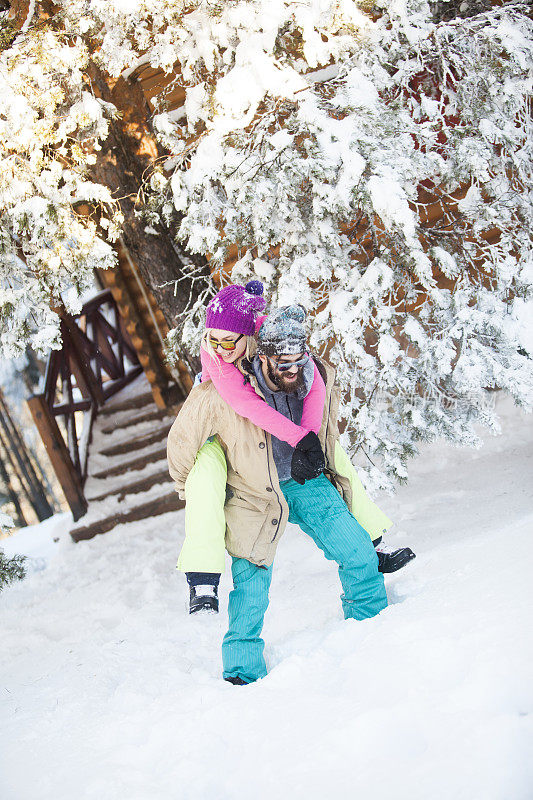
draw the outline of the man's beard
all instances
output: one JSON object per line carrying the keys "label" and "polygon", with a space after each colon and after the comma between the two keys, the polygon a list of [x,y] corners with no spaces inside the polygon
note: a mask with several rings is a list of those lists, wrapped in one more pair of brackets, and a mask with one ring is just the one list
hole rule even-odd
{"label": "man's beard", "polygon": [[275,385],[281,390],[288,394],[295,394],[302,388],[304,388],[305,384],[303,373],[303,369],[299,366],[296,379],[293,381],[287,381],[282,373],[276,371],[273,367],[270,360],[267,357],[267,373],[270,380]]}

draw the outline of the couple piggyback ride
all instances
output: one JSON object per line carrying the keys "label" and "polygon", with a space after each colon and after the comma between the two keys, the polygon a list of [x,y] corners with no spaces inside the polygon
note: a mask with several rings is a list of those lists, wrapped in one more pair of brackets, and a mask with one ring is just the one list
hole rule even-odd
{"label": "couple piggyback ride", "polygon": [[190,589],[190,613],[207,608],[218,610],[217,585],[224,566],[226,549],[232,559],[233,588],[229,597],[229,626],[222,643],[223,678],[236,685],[251,683],[267,674],[261,634],[277,545],[288,520],[300,527],[337,566],[342,589],[341,600],[345,618],[363,619],[376,615],[388,605],[382,573],[399,569],[415,556],[408,547],[391,552],[374,548],[392,522],[367,496],[350,460],[340,445],[337,423],[339,396],[332,367],[309,353],[305,324],[306,311],[298,305],[284,307],[262,316],[264,305],[261,282],[253,280],[245,286],[226,286],[209,302],[201,351],[202,375],[182,407],[168,437],[168,468],[181,498],[185,500],[185,541],[178,560],[178,569],[186,573]]}

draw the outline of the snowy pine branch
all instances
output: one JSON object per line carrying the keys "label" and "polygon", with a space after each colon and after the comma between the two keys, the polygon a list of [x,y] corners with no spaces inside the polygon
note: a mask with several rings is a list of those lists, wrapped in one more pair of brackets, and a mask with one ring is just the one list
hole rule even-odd
{"label": "snowy pine branch", "polygon": [[23,579],[26,575],[26,568],[24,564],[26,560],[25,556],[18,555],[8,558],[0,548],[0,591],[15,581]]}
{"label": "snowy pine branch", "polygon": [[[86,178],[86,167],[95,160],[99,140],[107,136],[107,118],[113,109],[91,94],[84,76],[89,54],[83,44],[45,27],[18,35],[11,46],[0,54],[0,94],[2,101],[0,121],[0,319],[2,330],[0,345],[2,354],[9,358],[22,353],[28,341],[39,353],[59,345],[59,319],[50,308],[63,297],[69,311],[79,312],[78,296],[92,284],[94,268],[106,268],[114,264],[113,250],[102,237],[113,239],[120,223],[120,216],[108,189]],[[77,290],[65,296],[64,292],[71,287]]]}

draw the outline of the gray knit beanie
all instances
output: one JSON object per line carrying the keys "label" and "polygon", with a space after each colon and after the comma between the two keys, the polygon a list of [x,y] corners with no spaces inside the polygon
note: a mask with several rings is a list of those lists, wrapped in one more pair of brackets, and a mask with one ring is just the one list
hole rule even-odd
{"label": "gray knit beanie", "polygon": [[304,324],[307,314],[304,308],[299,304],[278,308],[271,312],[263,323],[257,335],[257,353],[263,355],[293,355],[302,353],[307,351],[307,332]]}

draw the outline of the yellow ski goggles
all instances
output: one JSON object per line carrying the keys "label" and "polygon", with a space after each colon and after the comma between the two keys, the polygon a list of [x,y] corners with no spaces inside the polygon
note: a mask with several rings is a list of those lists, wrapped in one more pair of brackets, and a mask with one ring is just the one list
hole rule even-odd
{"label": "yellow ski goggles", "polygon": [[219,346],[225,351],[230,352],[235,350],[237,344],[242,337],[243,339],[243,333],[234,340],[220,341],[210,337],[208,339],[210,346],[216,351]]}

